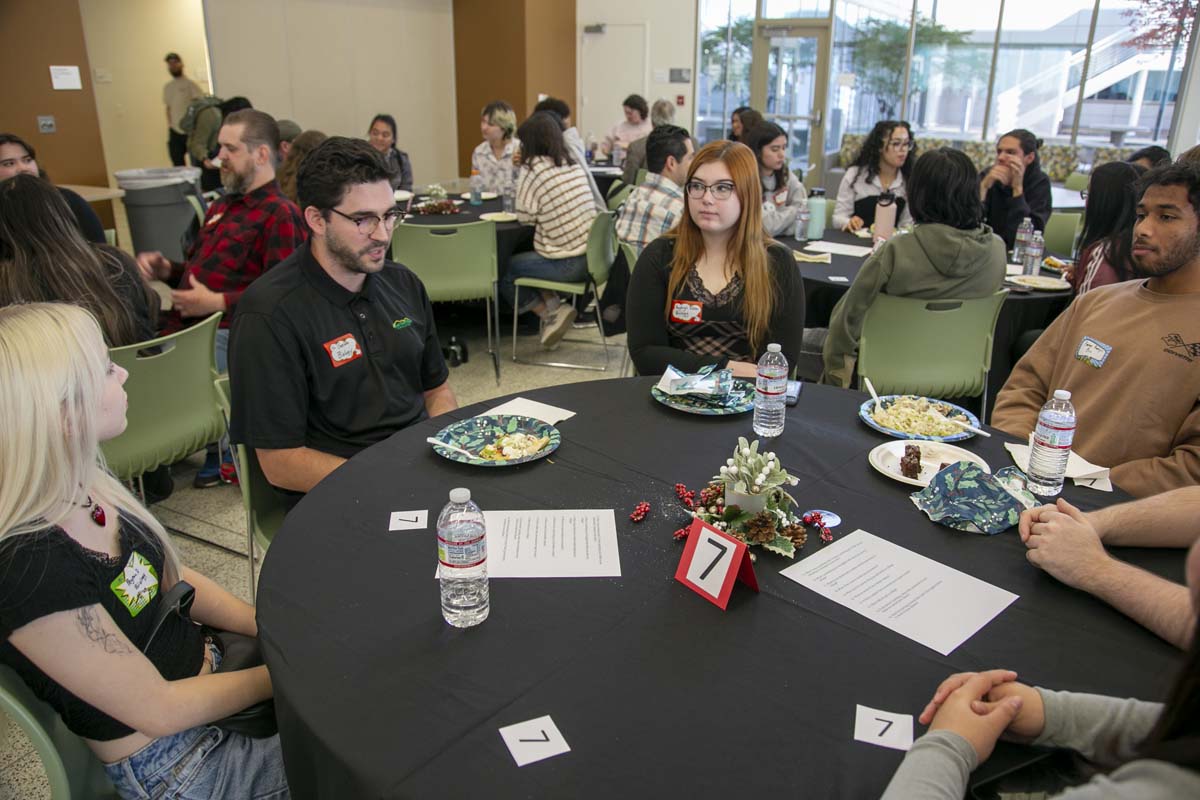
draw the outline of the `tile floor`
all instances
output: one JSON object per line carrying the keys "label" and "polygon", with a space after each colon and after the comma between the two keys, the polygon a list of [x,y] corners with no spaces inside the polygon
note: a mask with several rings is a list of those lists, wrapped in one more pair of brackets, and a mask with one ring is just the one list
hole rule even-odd
{"label": "tile floor", "polygon": [[[201,452],[172,468],[177,490],[167,499],[151,508],[171,533],[185,563],[212,578],[240,598],[249,600],[244,515],[237,486],[221,486],[204,490],[193,489],[190,482],[204,458]],[[501,380],[498,386],[487,350],[482,304],[439,304],[436,311],[441,339],[444,344],[453,336],[467,345],[468,362],[451,369],[449,380],[461,406],[545,386],[574,382],[620,377],[625,355],[625,335],[608,338],[608,371],[601,372],[522,365],[511,361],[511,320],[502,320]],[[51,797],[42,765],[27,738],[0,713],[0,800],[42,800]],[[598,365],[604,363],[599,345],[564,340],[552,355],[553,359]],[[541,351],[534,336],[522,336],[518,338],[518,352],[522,357],[541,358],[549,355]],[[573,331],[567,338],[598,343],[599,337],[594,326]]]}

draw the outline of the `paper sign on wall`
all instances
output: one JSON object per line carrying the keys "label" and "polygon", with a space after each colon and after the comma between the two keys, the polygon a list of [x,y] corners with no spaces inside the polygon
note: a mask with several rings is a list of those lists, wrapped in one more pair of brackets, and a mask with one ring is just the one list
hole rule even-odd
{"label": "paper sign on wall", "polygon": [[49,67],[53,90],[82,90],[82,85],[80,71],[78,66],[55,66],[53,65]]}
{"label": "paper sign on wall", "polygon": [[676,573],[675,578],[722,609],[726,608],[736,580],[740,580],[758,593],[759,589],[746,544],[738,539],[723,532],[695,517],[689,529],[687,542]]}

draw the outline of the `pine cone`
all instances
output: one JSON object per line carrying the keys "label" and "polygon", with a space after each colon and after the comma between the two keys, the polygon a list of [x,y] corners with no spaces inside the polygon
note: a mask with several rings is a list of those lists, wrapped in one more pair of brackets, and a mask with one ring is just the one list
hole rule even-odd
{"label": "pine cone", "polygon": [[777,534],[774,516],[768,512],[764,511],[757,514],[745,523],[745,532],[747,539],[751,542],[759,544],[773,541]]}
{"label": "pine cone", "polygon": [[805,527],[801,525],[789,525],[782,530],[782,535],[792,541],[794,546],[798,549],[803,547],[806,541],[807,535],[807,531]]}

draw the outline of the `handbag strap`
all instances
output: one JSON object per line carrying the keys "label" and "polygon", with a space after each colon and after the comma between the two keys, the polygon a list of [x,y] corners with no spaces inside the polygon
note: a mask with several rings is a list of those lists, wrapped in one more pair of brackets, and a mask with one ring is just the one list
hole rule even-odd
{"label": "handbag strap", "polygon": [[179,580],[167,591],[160,596],[160,604],[149,635],[143,648],[143,652],[147,651],[166,619],[173,613],[185,620],[190,620],[190,609],[194,600],[195,589],[190,584],[183,580]]}

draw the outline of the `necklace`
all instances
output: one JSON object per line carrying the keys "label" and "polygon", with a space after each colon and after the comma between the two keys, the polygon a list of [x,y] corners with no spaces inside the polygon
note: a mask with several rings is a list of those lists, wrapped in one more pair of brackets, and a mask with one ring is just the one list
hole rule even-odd
{"label": "necklace", "polygon": [[95,502],[89,495],[85,504],[81,504],[83,508],[90,509],[90,519],[98,526],[103,528],[106,524],[106,515],[102,506]]}

